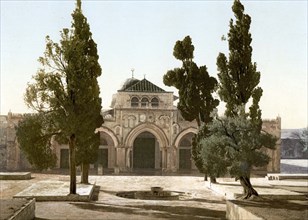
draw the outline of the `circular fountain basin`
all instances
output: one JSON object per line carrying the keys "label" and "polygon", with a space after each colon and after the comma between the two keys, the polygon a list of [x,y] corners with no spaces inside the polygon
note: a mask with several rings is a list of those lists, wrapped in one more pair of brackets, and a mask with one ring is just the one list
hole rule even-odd
{"label": "circular fountain basin", "polygon": [[179,200],[181,193],[177,192],[169,191],[164,191],[162,187],[151,187],[151,191],[138,191],[120,192],[116,194],[116,195],[120,197],[133,199],[150,200]]}

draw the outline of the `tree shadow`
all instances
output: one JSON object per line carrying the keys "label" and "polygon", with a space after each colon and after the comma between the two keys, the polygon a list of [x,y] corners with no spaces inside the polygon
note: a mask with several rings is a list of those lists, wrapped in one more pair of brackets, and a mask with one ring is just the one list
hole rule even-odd
{"label": "tree shadow", "polygon": [[197,198],[193,198],[191,199],[185,199],[185,201],[192,201],[206,203],[214,203],[221,204],[225,204],[226,202],[222,200],[213,200],[207,199]]}
{"label": "tree shadow", "polygon": [[[243,186],[240,184],[223,183],[217,183],[217,185],[226,186],[241,187]],[[267,186],[255,184],[252,183],[252,186],[255,188],[265,188],[270,189],[274,187],[270,186]]]}
{"label": "tree shadow", "polygon": [[255,201],[253,200],[232,200],[232,202],[238,205],[245,207],[257,207],[264,208],[279,209],[283,209],[299,211],[304,211],[308,209],[308,203],[307,201],[303,201],[307,203],[305,204],[293,203],[286,200],[270,199],[261,198],[263,199]]}
{"label": "tree shadow", "polygon": [[221,211],[204,208],[191,207],[183,206],[173,206],[151,205],[143,205],[137,206],[139,205],[129,206],[119,206],[107,204],[97,203],[71,203],[78,208],[92,210],[106,213],[107,212],[116,213],[120,213],[128,215],[137,215],[147,217],[176,219],[225,219],[226,213],[225,211]]}

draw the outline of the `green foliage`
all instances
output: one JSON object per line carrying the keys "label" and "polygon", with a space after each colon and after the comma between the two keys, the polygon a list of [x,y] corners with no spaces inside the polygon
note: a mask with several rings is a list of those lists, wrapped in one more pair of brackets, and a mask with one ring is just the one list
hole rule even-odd
{"label": "green foliage", "polygon": [[201,122],[207,122],[211,121],[210,113],[214,108],[218,106],[219,102],[218,100],[212,97],[212,93],[216,90],[217,82],[214,77],[210,77],[207,71],[207,67],[205,66],[198,67],[192,60],[193,58],[194,47],[190,37],[186,36],[182,41],[177,41],[175,45],[173,55],[178,59],[182,61],[182,67],[170,70],[164,75],[163,79],[165,85],[169,86],[173,86],[179,90],[179,101],[177,106],[185,120],[191,121],[196,120],[199,125],[201,125]]}
{"label": "green foliage", "polygon": [[269,162],[269,156],[261,150],[262,147],[271,149],[275,149],[276,138],[269,134],[264,132],[260,133],[258,127],[253,124],[251,120],[242,115],[239,116],[220,118],[216,117],[213,121],[205,127],[209,131],[206,137],[199,142],[202,146],[202,156],[204,164],[205,165],[210,176],[217,177],[229,173],[230,175],[238,178],[242,176],[249,177],[252,166],[261,167],[265,165]]}
{"label": "green foliage", "polygon": [[94,162],[97,157],[99,142],[99,135],[94,133],[96,128],[100,127],[103,122],[101,114],[101,99],[98,97],[100,92],[97,79],[101,74],[101,68],[98,62],[97,46],[92,37],[89,25],[86,18],[82,13],[81,8],[81,1],[77,1],[77,7],[73,13],[72,29],[64,29],[61,33],[61,38],[60,43],[55,43],[47,35],[46,40],[46,49],[44,55],[38,59],[42,66],[33,78],[34,82],[28,85],[25,96],[25,101],[28,106],[43,115],[50,115],[49,120],[53,122],[55,131],[62,131],[57,140],[66,140],[73,135],[76,137],[77,149],[76,155],[77,159],[77,164]]}
{"label": "green foliage", "polygon": [[235,0],[232,9],[236,19],[235,23],[231,18],[230,25],[230,29],[228,34],[229,50],[229,61],[224,53],[220,53],[217,59],[218,74],[219,82],[219,88],[218,93],[222,101],[226,102],[226,116],[235,116],[240,114],[238,106],[245,106],[252,96],[253,101],[253,105],[250,109],[250,117],[253,119],[261,119],[261,112],[258,108],[258,103],[262,94],[262,89],[258,86],[260,79],[260,72],[257,71],[256,67],[256,63],[252,63],[251,56],[252,58],[252,49],[251,45],[252,40],[250,32],[249,32],[251,20],[250,16],[244,13],[244,6],[237,0]]}
{"label": "green foliage", "polygon": [[[217,115],[212,122],[202,127],[199,132],[196,144],[201,149],[201,156],[203,160],[204,169],[208,172],[211,177],[217,177],[228,173],[234,176],[242,179],[244,177],[249,179],[251,170],[253,166],[259,167],[266,165],[269,161],[269,157],[261,149],[262,147],[273,149],[277,139],[271,135],[262,131],[262,125],[261,110],[259,104],[263,91],[258,85],[260,81],[260,72],[257,72],[256,63],[252,63],[252,49],[251,45],[252,39],[249,31],[251,20],[250,16],[244,13],[244,7],[239,0],[235,0],[232,9],[236,19],[235,23],[231,18],[230,25],[230,29],[228,34],[229,50],[229,57],[222,53],[218,55],[217,61],[219,84],[218,92],[220,99],[226,103],[225,117],[220,119]],[[246,104],[251,103],[248,114],[246,111]],[[249,183],[246,187],[250,188]]]}
{"label": "green foliage", "polygon": [[51,142],[52,136],[58,134],[53,132],[55,129],[53,125],[48,118],[49,115],[39,114],[34,115],[24,115],[24,120],[20,121],[16,129],[17,140],[20,145],[21,150],[24,152],[30,164],[34,165],[37,169],[41,170],[56,166],[55,165],[57,160],[55,153],[52,151]]}
{"label": "green foliage", "polygon": [[[212,93],[216,91],[217,81],[214,77],[209,76],[206,65],[198,67],[193,61],[194,45],[193,47],[191,37],[187,36],[181,41],[177,41],[175,45],[173,54],[175,58],[182,61],[182,67],[169,70],[163,77],[164,84],[168,86],[173,86],[179,90],[179,101],[177,106],[185,120],[191,121],[196,120],[199,126],[203,123],[209,123],[212,119],[210,114],[218,105],[220,102],[212,97]],[[205,172],[200,155],[200,148],[195,138],[194,138],[192,149],[192,157],[196,165],[200,172]]]}

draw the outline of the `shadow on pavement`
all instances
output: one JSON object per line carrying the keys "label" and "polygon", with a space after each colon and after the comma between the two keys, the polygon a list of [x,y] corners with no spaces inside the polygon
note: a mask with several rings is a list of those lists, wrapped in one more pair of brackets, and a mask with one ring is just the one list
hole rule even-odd
{"label": "shadow on pavement", "polygon": [[188,219],[225,219],[226,213],[225,211],[220,211],[203,208],[190,207],[182,206],[166,206],[156,205],[126,206],[119,206],[107,204],[97,203],[71,203],[78,208],[96,211],[103,212],[120,213],[128,215],[137,215],[147,217],[155,218]]}

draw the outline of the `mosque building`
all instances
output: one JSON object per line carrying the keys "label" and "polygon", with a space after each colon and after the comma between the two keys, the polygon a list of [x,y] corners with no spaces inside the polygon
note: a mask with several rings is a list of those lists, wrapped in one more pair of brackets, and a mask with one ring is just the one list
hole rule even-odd
{"label": "mosque building", "polygon": [[[163,172],[192,171],[197,170],[191,157],[191,149],[192,139],[198,130],[196,121],[191,122],[184,120],[179,111],[173,103],[178,98],[171,92],[166,91],[150,82],[146,79],[139,80],[133,77],[126,80],[122,87],[112,98],[111,109],[103,112],[104,122],[101,127],[96,130],[100,133],[100,143],[97,163],[91,166],[95,167],[101,166],[108,169],[113,169],[118,172],[128,172],[143,169],[159,170]],[[0,144],[1,170],[18,170],[27,168],[29,165],[21,152],[20,152],[16,138],[14,126],[23,116],[10,113],[6,116],[1,116],[1,127],[5,127],[4,138],[2,138]],[[275,151],[266,149],[272,160],[266,167],[260,168],[259,171],[270,172],[279,172],[280,168],[280,142],[281,120],[278,116],[276,120],[263,120],[263,129],[279,138]],[[56,168],[68,168],[69,154],[68,145],[61,145],[53,141],[53,147],[58,159]]]}

